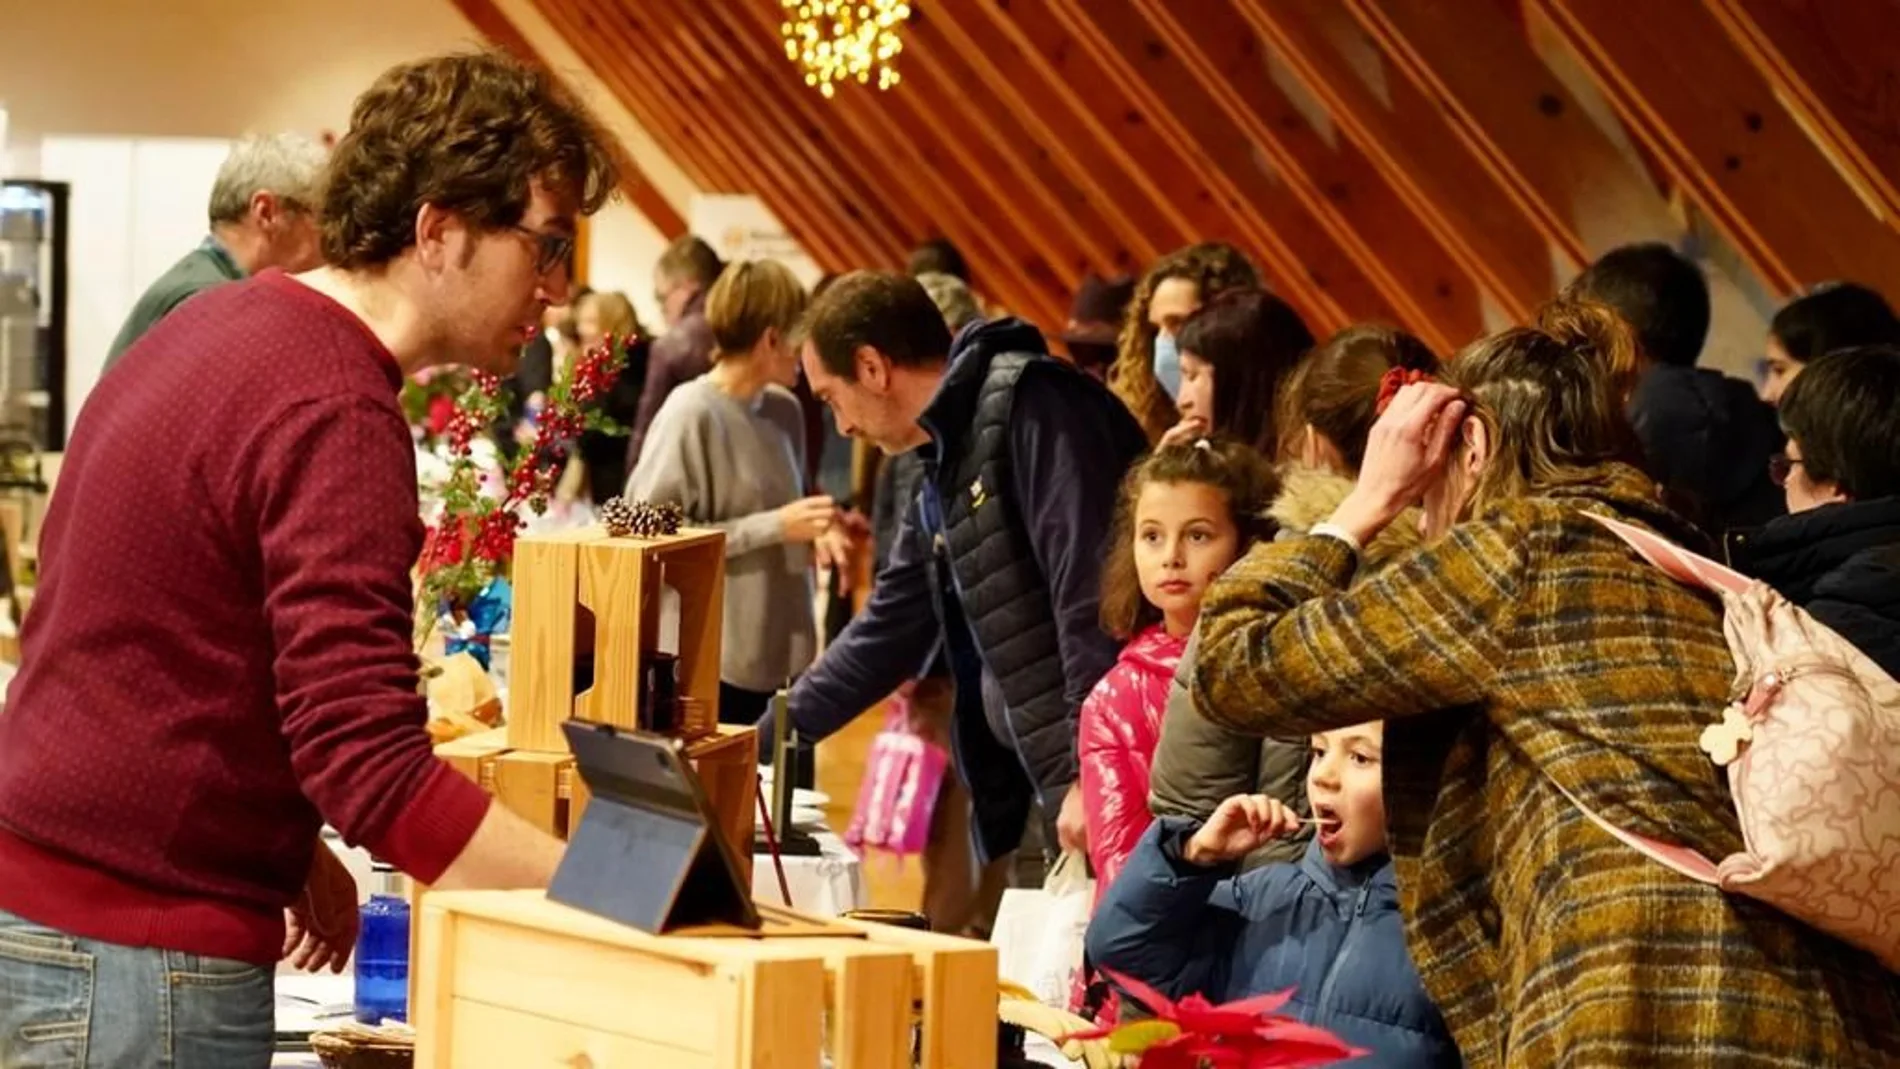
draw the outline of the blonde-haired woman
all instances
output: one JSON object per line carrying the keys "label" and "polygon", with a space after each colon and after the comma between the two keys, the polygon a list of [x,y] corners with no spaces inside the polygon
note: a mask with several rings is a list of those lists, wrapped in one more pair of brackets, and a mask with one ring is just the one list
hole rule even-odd
{"label": "blonde-haired woman", "polygon": [[1109,386],[1141,424],[1151,444],[1157,443],[1177,421],[1175,398],[1180,388],[1180,358],[1174,335],[1184,322],[1213,297],[1230,289],[1259,286],[1257,270],[1236,247],[1220,242],[1205,242],[1179,249],[1156,262],[1140,280],[1125,316],[1118,343],[1118,355],[1108,374]]}
{"label": "blonde-haired woman", "polygon": [[[1744,847],[1724,777],[1697,745],[1702,728],[1720,718],[1734,674],[1719,603],[1641,561],[1591,515],[1619,518],[1679,539],[1694,535],[1659,504],[1658,486],[1625,460],[1635,451],[1623,404],[1636,361],[1627,328],[1600,306],[1563,304],[1547,310],[1539,327],[1510,330],[1475,344],[1445,366],[1445,383],[1407,385],[1374,427],[1355,487],[1329,520],[1304,537],[1261,546],[1230,570],[1205,598],[1195,698],[1202,713],[1233,728],[1293,737],[1383,716],[1390,846],[1399,870],[1409,950],[1470,1066],[1890,1066],[1900,1059],[1900,990],[1875,960],[1764,906],[1685,879],[1629,849],[1590,822],[1565,792],[1622,826],[1721,858]],[[1409,506],[1422,500],[1427,543],[1352,585],[1360,551]]]}
{"label": "blonde-haired woman", "polygon": [[728,265],[708,293],[704,312],[715,343],[710,371],[670,392],[650,427],[626,493],[636,500],[679,502],[690,522],[725,530],[727,565],[723,622],[720,718],[731,723],[752,723],[762,715],[772,694],[811,662],[816,646],[812,580],[813,544],[830,529],[838,514],[830,497],[805,495],[803,415],[792,390],[799,372],[798,351],[789,336],[808,302],[805,290],[787,268],[772,260]]}

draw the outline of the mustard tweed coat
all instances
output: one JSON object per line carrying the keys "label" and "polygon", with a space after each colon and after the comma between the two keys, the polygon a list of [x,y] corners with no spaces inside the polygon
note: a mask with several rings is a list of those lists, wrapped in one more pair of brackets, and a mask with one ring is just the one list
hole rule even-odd
{"label": "mustard tweed coat", "polygon": [[1657,505],[1654,484],[1633,469],[1610,465],[1593,484],[1500,505],[1349,588],[1356,560],[1344,544],[1324,537],[1260,545],[1225,574],[1204,599],[1195,700],[1208,716],[1237,729],[1291,737],[1386,717],[1385,799],[1410,952],[1471,1067],[1900,1066],[1900,982],[1871,959],[1772,910],[1685,879],[1640,856],[1586,821],[1552,784],[1558,781],[1614,822],[1721,857],[1743,846],[1726,787],[1697,740],[1727,702],[1734,674],[1717,603],[1668,579],[1578,510],[1605,512],[1679,538],[1686,529]]}

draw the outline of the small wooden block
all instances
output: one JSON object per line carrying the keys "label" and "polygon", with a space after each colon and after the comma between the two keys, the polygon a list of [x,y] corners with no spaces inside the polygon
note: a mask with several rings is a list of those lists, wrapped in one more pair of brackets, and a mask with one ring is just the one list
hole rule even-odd
{"label": "small wooden block", "polygon": [[751,726],[722,725],[718,734],[689,744],[685,752],[694,765],[718,826],[737,856],[742,878],[749,888],[752,875],[752,845],[758,801],[757,730]]}
{"label": "small wooden block", "polygon": [[439,744],[434,749],[435,755],[485,789],[492,790],[494,761],[508,750],[504,729],[498,728]]}
{"label": "small wooden block", "polygon": [[562,767],[572,767],[573,758],[568,754],[515,750],[503,754],[496,760],[494,781],[496,797],[510,810],[541,830],[556,836],[564,836],[567,830],[566,809],[559,797],[558,784]]}

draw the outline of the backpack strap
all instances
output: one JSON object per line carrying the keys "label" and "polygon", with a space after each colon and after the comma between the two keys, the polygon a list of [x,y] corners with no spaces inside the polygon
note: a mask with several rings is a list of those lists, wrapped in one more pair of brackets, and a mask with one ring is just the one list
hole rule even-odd
{"label": "backpack strap", "polygon": [[1615,825],[1583,803],[1578,797],[1553,778],[1549,780],[1586,817],[1616,839],[1652,860],[1686,877],[1706,884],[1715,885],[1719,884],[1716,864],[1700,852],[1680,845],[1667,843],[1631,832]]}
{"label": "backpack strap", "polygon": [[1749,578],[1719,563],[1691,552],[1645,529],[1595,513],[1585,512],[1589,517],[1614,533],[1646,560],[1680,582],[1718,593],[1741,593],[1752,584]]}
{"label": "backpack strap", "polygon": [[[1751,585],[1751,580],[1730,568],[1691,552],[1646,529],[1592,512],[1585,512],[1589,517],[1615,534],[1645,560],[1680,582],[1715,593],[1740,593]],[[1686,877],[1712,885],[1718,883],[1716,864],[1695,850],[1636,834],[1613,824],[1586,805],[1574,794],[1553,778],[1551,781],[1580,812],[1607,833],[1652,860]]]}

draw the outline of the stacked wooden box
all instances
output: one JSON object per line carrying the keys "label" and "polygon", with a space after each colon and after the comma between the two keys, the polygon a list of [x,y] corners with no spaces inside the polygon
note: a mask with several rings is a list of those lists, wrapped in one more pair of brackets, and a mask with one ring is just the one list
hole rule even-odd
{"label": "stacked wooden box", "polygon": [[[717,726],[724,588],[724,532],[687,528],[674,535],[649,538],[614,536],[598,526],[521,538],[515,549],[510,694],[505,728],[440,744],[435,751],[536,826],[565,838],[587,803],[585,788],[576,774],[560,724],[572,717],[632,729],[644,725],[641,660],[658,648],[668,590],[677,601],[677,693],[705,719],[679,726],[722,829],[734,846],[748,880],[757,770],[756,735],[751,727]],[[592,658],[592,682],[576,691],[576,664]]]}
{"label": "stacked wooden box", "polygon": [[996,1062],[997,967],[995,950],[984,943],[872,924],[816,920],[769,909],[763,935],[649,935],[550,901],[538,892],[440,892],[425,897],[418,916],[420,970],[410,1013],[418,1033],[418,1069],[498,1069],[540,1065],[666,1069],[756,1069],[819,1066],[821,1050],[830,1054],[836,1069],[905,1069],[916,1041],[922,1069],[994,1069]]}

